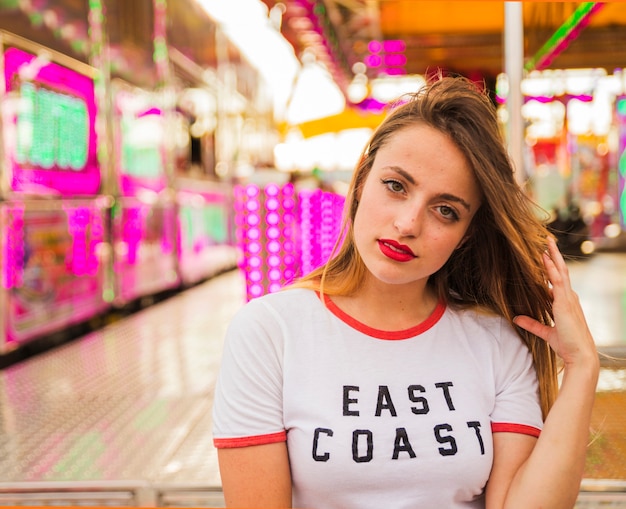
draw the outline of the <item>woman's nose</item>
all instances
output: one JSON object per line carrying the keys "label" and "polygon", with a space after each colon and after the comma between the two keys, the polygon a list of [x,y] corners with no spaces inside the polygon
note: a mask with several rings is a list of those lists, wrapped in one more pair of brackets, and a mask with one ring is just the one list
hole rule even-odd
{"label": "woman's nose", "polygon": [[422,215],[422,207],[415,205],[409,206],[407,205],[397,216],[394,222],[394,226],[400,235],[407,237],[414,237],[418,236],[421,229]]}

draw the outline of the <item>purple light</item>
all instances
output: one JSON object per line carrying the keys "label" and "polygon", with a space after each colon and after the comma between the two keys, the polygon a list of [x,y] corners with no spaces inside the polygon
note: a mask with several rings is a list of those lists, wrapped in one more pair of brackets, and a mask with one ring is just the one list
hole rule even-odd
{"label": "purple light", "polygon": [[344,198],[334,194],[318,190],[314,191],[301,191],[300,196],[300,219],[299,223],[300,231],[299,239],[300,243],[300,263],[302,274],[306,274],[324,263],[329,257],[340,232]]}
{"label": "purple light", "polygon": [[401,54],[389,54],[384,56],[384,66],[403,66],[406,64],[407,60],[406,56]]}
{"label": "purple light", "polygon": [[271,253],[275,254],[280,252],[281,246],[279,242],[274,240],[273,240],[267,243],[267,250]]}
{"label": "purple light", "polygon": [[258,256],[252,256],[248,258],[248,265],[253,268],[257,268],[261,266],[262,262],[261,258]]}
{"label": "purple light", "polygon": [[246,220],[247,224],[251,226],[255,226],[259,224],[260,222],[260,217],[257,215],[249,215]]}
{"label": "purple light", "polygon": [[280,280],[282,276],[280,270],[273,268],[275,269],[270,270],[268,276],[271,281],[275,282]]}
{"label": "purple light", "polygon": [[364,62],[368,67],[372,68],[376,68],[381,66],[382,64],[382,58],[378,55],[374,54],[370,54],[372,55],[369,55],[364,58]]}
{"label": "purple light", "polygon": [[277,210],[279,207],[279,203],[278,199],[274,198],[268,198],[265,205],[268,210],[273,211]]}
{"label": "purple light", "polygon": [[137,261],[137,255],[141,238],[142,229],[141,228],[141,211],[140,207],[129,207],[122,210],[125,216],[122,220],[122,238],[127,247],[126,263],[133,266]]}
{"label": "purple light", "polygon": [[260,230],[257,228],[250,228],[247,232],[247,238],[251,239],[252,240],[258,240],[260,237]]}
{"label": "purple light", "polygon": [[[35,164],[18,162],[17,152],[13,146],[9,149],[12,169],[11,188],[18,192],[33,192],[38,194],[57,193],[64,195],[74,195],[97,194],[100,186],[101,175],[97,157],[95,121],[96,117],[95,93],[93,79],[56,63],[50,62],[40,68],[33,80],[31,89],[35,95],[44,94],[46,90],[54,90],[57,95],[48,99],[64,97],[77,101],[86,108],[87,124],[85,134],[87,138],[79,142],[85,144],[85,161],[81,168],[77,168],[70,171],[61,168],[61,161],[55,161],[51,167],[45,167]],[[20,72],[33,62],[38,57],[11,46],[4,53],[4,75],[6,91],[13,95],[20,92]],[[54,134],[49,126],[39,126],[36,118],[33,118],[33,130]],[[6,126],[17,126],[17,111],[13,111],[15,116],[12,122],[5,122]],[[56,126],[63,132],[67,131],[68,125]],[[64,139],[54,139],[55,144],[62,144]]]}
{"label": "purple light", "polygon": [[116,170],[121,194],[128,196],[135,196],[140,189],[147,189],[159,192],[167,187],[167,177],[165,173],[166,159],[166,150],[164,146],[164,140],[153,139],[148,146],[143,145],[139,148],[133,140],[133,132],[140,132],[152,129],[159,130],[164,128],[166,120],[164,111],[157,107],[128,107],[127,104],[136,104],[138,94],[124,90],[120,90],[115,93],[114,110],[115,132],[116,136],[114,141],[117,147]]}
{"label": "purple light", "polygon": [[[243,232],[237,234],[246,262],[242,266],[245,270],[248,299],[258,297],[264,293],[276,291],[299,274],[307,273],[325,260],[330,254],[338,234],[343,202],[341,197],[339,207],[337,199],[333,193],[324,193],[320,190],[299,192],[296,196],[293,184],[280,185],[269,184],[258,193],[240,192],[235,193],[235,199],[241,203],[235,203],[235,210],[246,218],[236,223]],[[255,201],[255,205],[249,206],[249,201]]]}
{"label": "purple light", "polygon": [[397,68],[391,67],[387,67],[389,68],[385,68],[384,72],[388,75],[402,75],[406,74],[406,70],[402,68],[398,67]]}
{"label": "purple light", "polygon": [[273,283],[269,285],[269,292],[272,293],[276,292],[281,290],[281,285],[278,283]]}
{"label": "purple light", "polygon": [[268,224],[272,225],[276,225],[280,222],[280,218],[279,214],[275,212],[272,212],[267,214],[266,219]]}
{"label": "purple light", "polygon": [[74,274],[80,276],[87,275],[94,276],[98,273],[99,267],[99,262],[96,253],[96,248],[103,240],[103,227],[100,216],[89,208],[83,207],[79,207],[75,208],[67,206],[65,209],[68,219],[68,229],[72,237],[72,251],[66,254],[67,259],[66,262]]}
{"label": "purple light", "polygon": [[277,267],[280,265],[281,261],[279,256],[277,255],[271,255],[268,259],[268,265],[271,267]]}
{"label": "purple light", "polygon": [[380,102],[370,96],[363,101],[359,105],[359,109],[365,111],[379,113],[383,111],[386,107],[386,103]]}
{"label": "purple light", "polygon": [[404,52],[406,48],[406,43],[402,40],[387,40],[383,42],[383,48],[385,52],[390,53],[397,53]]}
{"label": "purple light", "polygon": [[373,40],[368,43],[368,49],[370,53],[377,53],[381,51],[383,47],[383,46],[379,41]]}
{"label": "purple light", "polygon": [[10,206],[0,209],[2,213],[2,221],[6,226],[5,242],[3,248],[2,253],[4,260],[4,269],[2,283],[4,287],[8,289],[21,286],[23,284],[24,256],[24,216],[25,206],[23,203],[15,202]]}

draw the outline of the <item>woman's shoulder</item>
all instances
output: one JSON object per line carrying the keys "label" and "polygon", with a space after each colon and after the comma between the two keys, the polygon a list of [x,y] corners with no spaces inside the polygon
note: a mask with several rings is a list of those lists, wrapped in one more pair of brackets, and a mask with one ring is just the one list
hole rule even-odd
{"label": "woman's shoulder", "polygon": [[254,314],[260,312],[275,312],[282,316],[286,313],[294,312],[300,310],[313,306],[320,301],[316,293],[312,290],[300,288],[288,288],[275,292],[266,294],[252,299],[245,304],[240,312],[244,314]]}
{"label": "woman's shoulder", "polygon": [[274,338],[280,337],[285,326],[295,326],[295,320],[300,320],[304,310],[317,309],[315,301],[320,301],[314,291],[303,289],[287,289],[287,290],[270,293],[254,298],[245,303],[234,315],[228,326],[229,337],[245,337],[250,338],[259,334]]}
{"label": "woman's shoulder", "polygon": [[496,343],[500,343],[503,339],[513,337],[519,338],[512,325],[508,320],[491,309],[485,306],[471,306],[467,307],[449,306],[448,311],[453,320],[458,322],[463,329],[471,336],[482,335],[480,336],[492,338]]}
{"label": "woman's shoulder", "polygon": [[505,318],[490,309],[479,307],[472,307],[468,308],[453,308],[449,310],[453,327],[452,332],[463,341],[475,356],[486,359],[490,359],[501,369],[511,369],[515,366],[520,365],[524,366],[530,362],[530,351],[512,324]]}
{"label": "woman's shoulder", "polygon": [[489,307],[480,305],[464,305],[448,304],[447,309],[449,313],[461,320],[472,321],[484,325],[490,325],[501,322],[504,318]]}

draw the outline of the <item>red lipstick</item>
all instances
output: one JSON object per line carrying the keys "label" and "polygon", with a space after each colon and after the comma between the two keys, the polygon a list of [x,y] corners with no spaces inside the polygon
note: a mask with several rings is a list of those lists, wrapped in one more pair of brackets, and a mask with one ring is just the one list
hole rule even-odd
{"label": "red lipstick", "polygon": [[415,255],[411,249],[407,246],[390,239],[379,239],[378,242],[379,248],[383,254],[394,261],[403,262],[408,262],[415,258]]}

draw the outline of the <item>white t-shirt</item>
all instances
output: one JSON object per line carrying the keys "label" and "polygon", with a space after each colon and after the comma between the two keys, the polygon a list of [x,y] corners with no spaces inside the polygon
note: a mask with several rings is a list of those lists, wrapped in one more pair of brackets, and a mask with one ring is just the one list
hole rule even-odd
{"label": "white t-shirt", "polygon": [[490,473],[493,457],[492,431],[518,432],[538,436],[542,425],[537,380],[529,351],[509,325],[500,317],[468,310],[456,310],[440,305],[425,322],[409,330],[389,332],[370,328],[342,312],[329,300],[326,307],[313,290],[291,289],[252,300],[238,314],[229,327],[214,403],[214,441],[216,448],[237,447],[287,441],[292,477],[294,507],[328,509],[406,508],[437,509],[484,507],[484,488]]}

